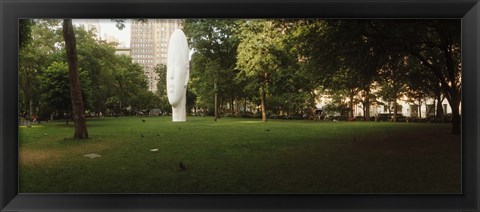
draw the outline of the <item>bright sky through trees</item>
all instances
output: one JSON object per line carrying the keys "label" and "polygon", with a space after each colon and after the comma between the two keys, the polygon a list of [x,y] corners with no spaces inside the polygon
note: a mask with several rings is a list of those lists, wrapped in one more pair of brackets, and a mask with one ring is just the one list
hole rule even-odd
{"label": "bright sky through trees", "polygon": [[125,28],[121,30],[116,27],[116,23],[110,19],[73,19],[73,24],[78,25],[76,24],[81,24],[94,23],[98,21],[98,23],[100,27],[100,37],[105,40],[105,35],[110,36],[112,36],[119,40],[120,43],[124,43],[126,47],[130,47],[130,19],[126,19],[125,26]]}

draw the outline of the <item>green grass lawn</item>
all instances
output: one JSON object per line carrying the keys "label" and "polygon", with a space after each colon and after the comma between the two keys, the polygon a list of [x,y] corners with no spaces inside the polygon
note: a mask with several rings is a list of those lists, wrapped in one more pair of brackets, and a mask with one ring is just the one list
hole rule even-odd
{"label": "green grass lawn", "polygon": [[[29,128],[19,127],[19,184],[21,193],[48,193],[52,192],[95,193],[298,193],[461,193],[461,138],[450,134],[450,124],[370,122],[346,122],[283,120],[270,120],[266,124],[256,119],[223,118],[216,122],[210,117],[188,117],[185,123],[172,123],[170,117],[91,118],[87,122],[90,138],[86,140],[72,140],[73,126],[63,122],[43,123]],[[99,158],[88,158],[83,155],[92,153],[100,154]],[[187,168],[182,171],[179,167],[180,161]]]}

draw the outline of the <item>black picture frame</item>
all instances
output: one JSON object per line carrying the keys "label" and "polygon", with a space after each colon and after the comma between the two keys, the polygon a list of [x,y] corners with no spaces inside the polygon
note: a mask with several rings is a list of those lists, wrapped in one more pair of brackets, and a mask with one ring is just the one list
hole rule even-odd
{"label": "black picture frame", "polygon": [[[0,77],[0,211],[171,211],[276,211],[280,210],[297,211],[471,211],[479,211],[479,144],[480,96],[480,5],[479,0],[321,0],[180,0],[143,1],[127,0],[0,0],[0,44],[1,48]],[[344,194],[338,195],[290,194],[269,195],[261,194],[232,194],[228,195],[206,194],[40,194],[18,194],[18,84],[17,66],[18,62],[18,18],[139,18],[147,18],[288,18],[460,18],[462,22],[462,100],[462,147],[462,194],[403,194]]]}

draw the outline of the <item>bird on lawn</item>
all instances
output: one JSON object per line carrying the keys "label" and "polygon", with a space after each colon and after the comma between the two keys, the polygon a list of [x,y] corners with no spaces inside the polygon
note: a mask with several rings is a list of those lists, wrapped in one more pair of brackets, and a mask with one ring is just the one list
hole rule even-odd
{"label": "bird on lawn", "polygon": [[145,119],[142,119],[142,122],[145,122]]}
{"label": "bird on lawn", "polygon": [[179,162],[179,165],[180,171],[185,171],[186,169],[186,168],[182,162]]}
{"label": "bird on lawn", "polygon": [[142,139],[144,136],[144,134],[142,132],[141,135]]}

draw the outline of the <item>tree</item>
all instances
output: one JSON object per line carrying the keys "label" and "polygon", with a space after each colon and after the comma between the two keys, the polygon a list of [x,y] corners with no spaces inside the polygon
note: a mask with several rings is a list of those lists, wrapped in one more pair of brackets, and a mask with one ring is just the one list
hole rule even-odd
{"label": "tree", "polygon": [[[84,99],[85,109],[91,111],[93,111],[98,115],[105,112],[107,108],[105,104],[107,98],[113,95],[111,89],[116,65],[119,60],[117,55],[115,55],[115,43],[107,43],[104,41],[97,41],[94,31],[86,31],[84,28],[80,27],[75,29],[77,41],[77,48],[79,69],[88,72],[89,79],[91,83],[91,88],[94,92],[90,95],[88,95],[89,99]],[[84,83],[81,78],[82,88]]]}
{"label": "tree", "polygon": [[408,57],[401,55],[394,55],[392,54],[386,64],[379,70],[381,78],[380,84],[381,88],[378,93],[381,98],[387,102],[387,104],[391,104],[391,108],[393,109],[393,121],[396,122],[397,120],[398,106],[398,101],[407,91],[407,77]]}
{"label": "tree", "polygon": [[411,56],[407,58],[409,61],[407,65],[410,70],[407,74],[407,87],[408,87],[406,95],[410,99],[409,101],[418,105],[418,117],[422,118],[420,110],[422,103],[426,103],[426,99],[431,98],[436,98],[436,95],[441,93],[440,84],[435,76],[429,71],[427,67],[422,65],[420,61],[414,57]]}
{"label": "tree", "polygon": [[299,20],[298,23],[300,31],[297,41],[302,60],[304,61],[305,67],[309,69],[309,78],[312,83],[311,89],[318,90],[324,90],[333,95],[340,96],[347,94],[349,101],[349,117],[353,118],[354,104],[358,103],[359,99],[357,94],[363,90],[364,96],[362,100],[364,107],[366,118],[369,117],[370,93],[370,89],[375,77],[377,55],[371,43],[365,37],[366,30],[363,23],[354,21],[334,20]]}
{"label": "tree", "polygon": [[[141,66],[133,63],[131,57],[115,55],[115,44],[96,39],[95,30],[87,30],[81,26],[76,28],[72,26],[75,34],[78,68],[81,85],[81,94],[85,110],[94,111],[98,115],[112,109],[120,111],[129,108],[133,97],[147,89],[145,85],[145,78]],[[50,117],[52,111],[59,114],[60,110],[54,110],[56,103],[53,99],[48,97],[61,80],[60,73],[51,70],[62,70],[59,64],[67,64],[66,48],[62,24],[62,20],[52,19],[32,20],[30,42],[26,42],[20,50],[19,59],[19,108],[21,112],[30,111],[31,116],[35,114],[44,118]]]}
{"label": "tree", "polygon": [[423,43],[420,45],[412,45],[409,49],[410,53],[422,62],[422,64],[429,68],[439,82],[444,96],[448,101],[452,109],[452,134],[461,134],[461,126],[460,105],[462,100],[461,89],[461,81],[460,40],[461,26],[459,20],[437,20],[430,23],[424,23],[424,30],[425,34],[419,34],[420,38],[418,39]]}
{"label": "tree", "polygon": [[399,20],[393,21],[377,20],[375,25],[371,25],[375,30],[377,35],[382,38],[382,42],[390,44],[386,48],[390,52],[401,52],[412,56],[419,60],[438,81],[442,89],[442,93],[448,101],[452,109],[452,134],[461,134],[461,118],[460,114],[461,94],[461,74],[460,51],[461,25],[460,20],[448,19],[442,19],[440,20]]}
{"label": "tree", "polygon": [[260,105],[263,123],[267,121],[267,113],[266,104],[267,95],[275,93],[273,85],[281,78],[282,71],[287,67],[284,60],[286,52],[284,42],[285,36],[284,29],[281,25],[281,22],[275,22],[275,20],[247,20],[239,23],[239,34],[240,42],[238,46],[237,63],[237,67],[243,74],[238,76],[246,76],[249,80],[250,87],[255,88],[260,95]]}
{"label": "tree", "polygon": [[34,110],[39,106],[39,98],[40,94],[38,89],[39,85],[36,79],[52,62],[62,57],[62,55],[58,53],[58,48],[56,47],[62,39],[54,28],[61,22],[54,20],[33,20],[24,19],[20,20],[21,46],[19,50],[19,107],[21,111],[28,111],[28,115],[32,116],[39,111]]}
{"label": "tree", "polygon": [[19,19],[19,47],[21,48],[25,48],[26,45],[31,42],[32,38],[31,36],[32,28],[32,27],[34,24],[33,20],[29,19]]}
{"label": "tree", "polygon": [[158,99],[159,99],[159,109],[166,112],[171,112],[171,107],[168,101],[167,91],[166,84],[166,75],[167,69],[166,65],[162,64],[159,64],[153,68],[158,77],[157,90],[156,94]]}
{"label": "tree", "polygon": [[[64,62],[54,62],[36,79],[39,83],[40,103],[40,110],[42,114],[38,114],[44,117],[54,113],[59,114],[71,114],[72,110],[71,102],[71,98],[69,86],[69,76],[68,65]],[[83,96],[83,100],[89,98],[84,95],[92,93],[88,73],[84,71],[80,71],[79,76],[82,82],[82,86],[81,88]],[[68,125],[68,119],[66,120]]]}
{"label": "tree", "polygon": [[192,90],[199,99],[198,102],[208,107],[212,101],[216,119],[220,118],[220,103],[222,99],[229,100],[231,108],[238,95],[239,91],[235,86],[236,82],[234,78],[237,72],[235,68],[236,64],[237,47],[239,42],[236,32],[237,24],[235,20],[229,19],[189,19],[185,21],[184,30],[187,36],[189,44],[196,53],[192,56],[191,79]]}
{"label": "tree", "polygon": [[65,47],[66,51],[69,70],[69,80],[73,115],[73,119],[75,126],[74,138],[79,139],[88,139],[88,133],[86,123],[86,118],[83,100],[81,90],[79,77],[77,53],[76,45],[76,41],[71,19],[63,19],[63,35],[65,42]]}

